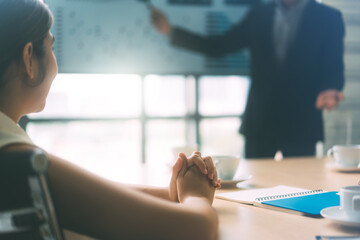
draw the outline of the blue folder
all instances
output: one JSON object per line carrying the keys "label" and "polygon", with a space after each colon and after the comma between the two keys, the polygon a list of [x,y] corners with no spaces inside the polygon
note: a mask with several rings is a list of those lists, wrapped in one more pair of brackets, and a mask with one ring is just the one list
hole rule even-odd
{"label": "blue folder", "polygon": [[305,215],[320,215],[320,211],[325,208],[335,206],[340,206],[340,198],[337,192],[325,192],[302,196],[274,200],[264,201],[260,204],[276,207],[282,208],[299,212]]}

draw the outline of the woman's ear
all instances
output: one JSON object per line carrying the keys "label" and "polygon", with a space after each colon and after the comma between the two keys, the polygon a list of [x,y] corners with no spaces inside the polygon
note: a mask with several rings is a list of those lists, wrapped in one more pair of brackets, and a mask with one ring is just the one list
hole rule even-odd
{"label": "woman's ear", "polygon": [[35,75],[34,60],[33,44],[30,42],[26,44],[23,50],[23,59],[25,67],[26,73],[29,77],[30,79],[34,79]]}

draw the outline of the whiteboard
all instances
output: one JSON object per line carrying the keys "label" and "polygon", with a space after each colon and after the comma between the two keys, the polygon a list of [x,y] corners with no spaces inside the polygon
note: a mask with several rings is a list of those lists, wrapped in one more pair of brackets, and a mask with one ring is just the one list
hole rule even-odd
{"label": "whiteboard", "polygon": [[[209,58],[204,55],[175,47],[170,44],[168,38],[160,34],[151,26],[149,9],[143,1],[131,0],[46,0],[54,15],[55,21],[51,31],[55,37],[54,51],[59,65],[59,73],[108,73],[139,74],[247,74],[249,67],[249,54],[245,50],[219,58]],[[203,35],[218,34],[227,30],[234,23],[240,20],[252,5],[242,3],[256,0],[152,0],[152,5],[164,12],[167,16],[172,25],[181,27]]]}

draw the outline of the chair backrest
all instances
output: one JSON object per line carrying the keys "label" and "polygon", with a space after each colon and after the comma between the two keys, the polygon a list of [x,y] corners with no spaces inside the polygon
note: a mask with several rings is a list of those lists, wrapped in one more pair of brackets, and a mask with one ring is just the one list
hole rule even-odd
{"label": "chair backrest", "polygon": [[49,162],[44,152],[38,149],[22,151],[8,151],[0,150],[0,240],[21,240],[64,240],[63,236],[57,220],[54,205],[51,196],[48,184],[47,173]]}

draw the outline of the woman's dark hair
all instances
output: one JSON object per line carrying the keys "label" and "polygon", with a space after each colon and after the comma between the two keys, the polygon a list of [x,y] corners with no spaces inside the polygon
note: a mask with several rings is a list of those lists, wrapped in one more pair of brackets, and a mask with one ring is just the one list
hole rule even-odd
{"label": "woman's dark hair", "polygon": [[5,84],[4,74],[12,62],[21,58],[23,50],[26,44],[30,42],[33,43],[34,54],[41,59],[45,54],[44,40],[47,36],[53,22],[53,17],[47,6],[40,0],[0,0],[0,90],[2,90]]}

